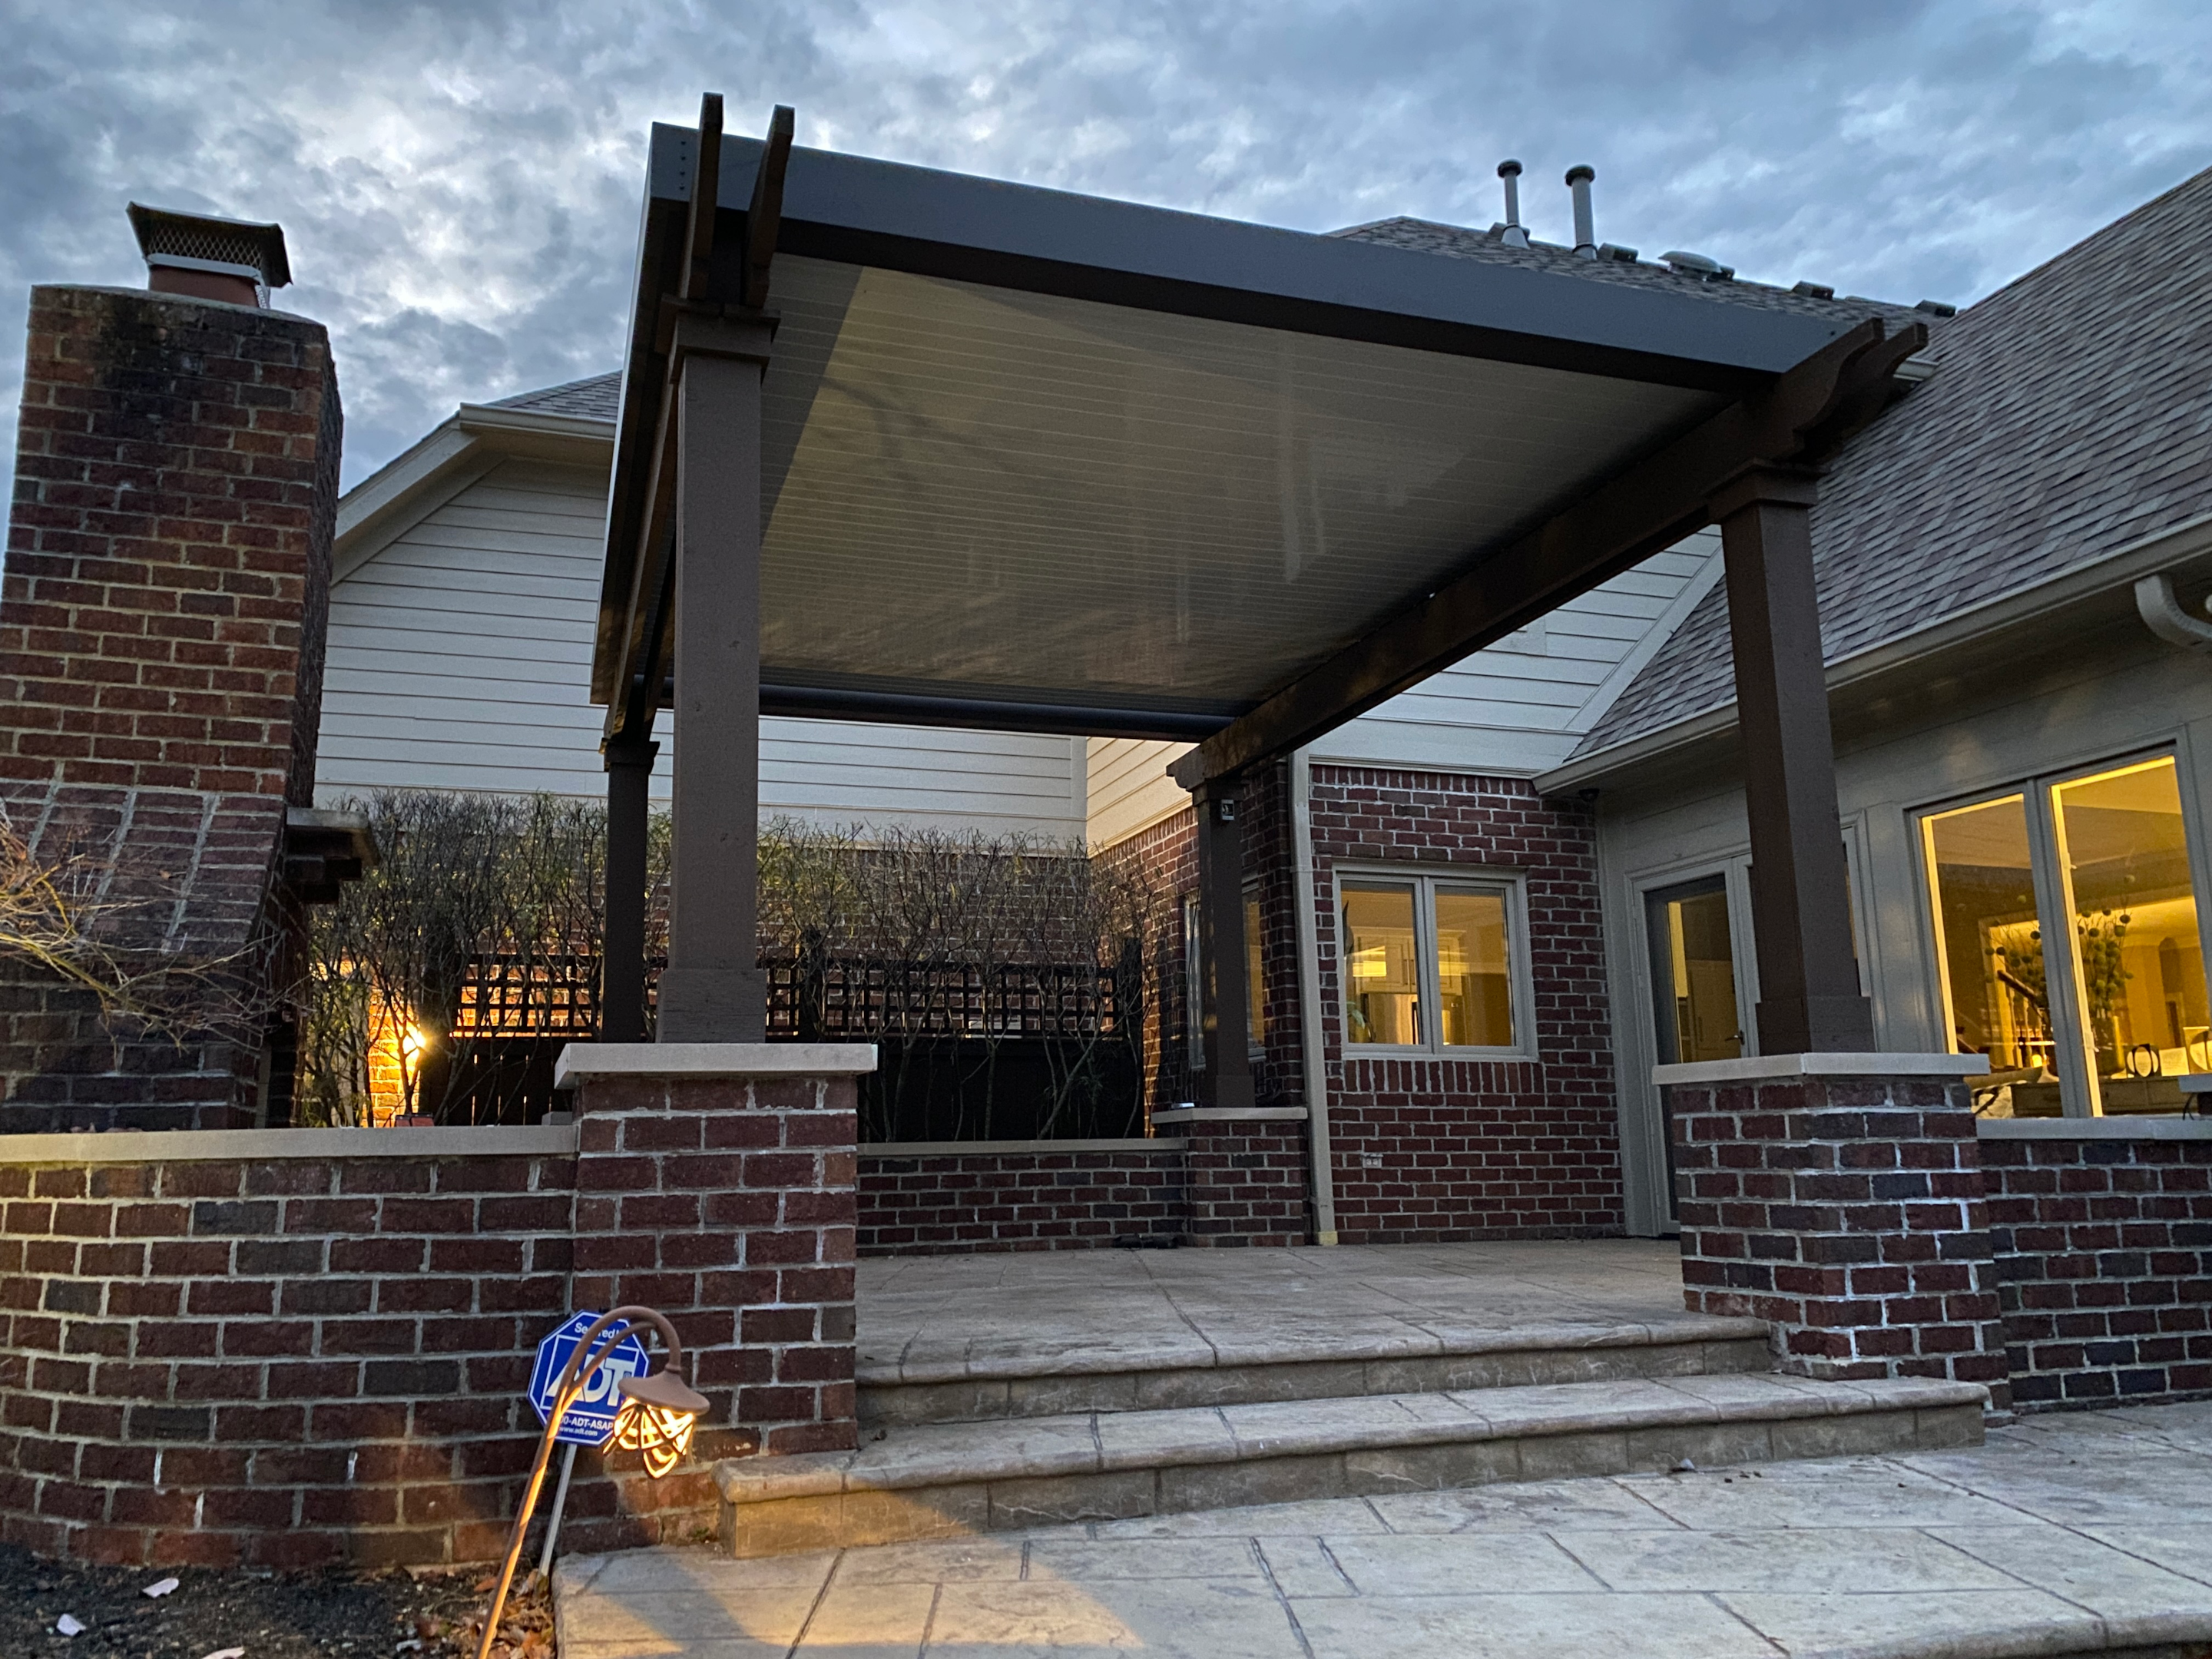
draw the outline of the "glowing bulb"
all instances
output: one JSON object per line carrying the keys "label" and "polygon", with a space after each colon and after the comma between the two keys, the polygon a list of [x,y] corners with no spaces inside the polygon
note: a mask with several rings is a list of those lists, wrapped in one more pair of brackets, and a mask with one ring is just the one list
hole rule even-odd
{"label": "glowing bulb", "polygon": [[632,1397],[626,1400],[617,1418],[614,1440],[620,1448],[640,1450],[648,1478],[658,1480],[671,1473],[690,1447],[696,1421],[696,1413],[654,1404]]}

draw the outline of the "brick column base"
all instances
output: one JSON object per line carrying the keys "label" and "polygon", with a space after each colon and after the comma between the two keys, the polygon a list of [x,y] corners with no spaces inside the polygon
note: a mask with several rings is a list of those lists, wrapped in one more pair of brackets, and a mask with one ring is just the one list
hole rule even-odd
{"label": "brick column base", "polygon": [[667,1314],[685,1341],[693,1384],[713,1402],[694,1468],[755,1445],[769,1454],[851,1449],[857,1443],[854,1351],[856,1210],[856,1076],[875,1067],[872,1044],[571,1044],[559,1060],[559,1082],[578,1089],[579,1141],[573,1307],[601,1309],[635,1302]]}
{"label": "brick column base", "polygon": [[1155,1133],[1183,1139],[1188,1215],[1182,1243],[1190,1247],[1286,1246],[1312,1243],[1310,1159],[1304,1108],[1176,1109],[1154,1114]]}
{"label": "brick column base", "polygon": [[1657,1068],[1656,1079],[1668,1088],[1674,1140],[1686,1307],[1694,1312],[1763,1318],[1774,1327],[1780,1370],[1815,1378],[1938,1377],[1985,1384],[1998,1410],[2008,1405],[2008,1370],[1975,1127],[1963,1074],[1969,1058],[1944,1055],[1784,1055]]}

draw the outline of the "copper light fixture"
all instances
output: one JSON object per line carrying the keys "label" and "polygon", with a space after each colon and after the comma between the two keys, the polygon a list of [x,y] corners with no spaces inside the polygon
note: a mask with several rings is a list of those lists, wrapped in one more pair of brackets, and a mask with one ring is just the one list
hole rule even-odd
{"label": "copper light fixture", "polygon": [[645,1323],[659,1333],[668,1352],[662,1370],[641,1376],[622,1376],[616,1384],[624,1401],[616,1420],[615,1444],[641,1451],[647,1476],[658,1480],[673,1469],[689,1447],[698,1417],[708,1409],[709,1402],[682,1381],[682,1345],[671,1322],[658,1311],[638,1306],[623,1306],[600,1317],[578,1341],[560,1380],[510,1538],[500,1577],[486,1620],[476,1659],[489,1659],[504,1604],[542,1486],[558,1427],[588,1382],[623,1340]]}

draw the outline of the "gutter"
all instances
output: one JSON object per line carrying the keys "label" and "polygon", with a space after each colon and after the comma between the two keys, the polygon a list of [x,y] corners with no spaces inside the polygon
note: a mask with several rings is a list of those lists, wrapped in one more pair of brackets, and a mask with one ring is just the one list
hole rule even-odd
{"label": "gutter", "polygon": [[[2212,513],[2064,572],[2040,584],[1950,614],[1927,626],[1827,665],[1825,677],[1830,696],[1896,672],[1981,637],[2041,619],[2212,552]],[[1540,794],[1568,793],[1631,769],[1674,758],[1735,729],[1737,717],[1734,697],[1726,702],[1664,727],[1571,761],[1533,780]]]}

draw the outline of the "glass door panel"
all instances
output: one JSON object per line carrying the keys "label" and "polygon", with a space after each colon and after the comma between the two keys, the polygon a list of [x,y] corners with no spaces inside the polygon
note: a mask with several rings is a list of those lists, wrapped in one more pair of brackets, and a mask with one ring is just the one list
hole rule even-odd
{"label": "glass door panel", "polygon": [[2056,1117],[2063,1113],[2044,953],[2044,932],[2034,892],[2026,797],[2016,794],[1927,817],[1921,821],[1928,878],[1935,901],[1935,929],[1950,1051],[1987,1055],[1991,1074],[1975,1089],[1977,1109],[1997,1117]]}
{"label": "glass door panel", "polygon": [[1659,1064],[1668,1064],[1739,1058],[1742,1052],[1742,1031],[1723,878],[1717,877],[1649,895],[1648,919],[1652,945]]}
{"label": "glass door panel", "polygon": [[2052,786],[2051,794],[2084,1026],[2100,1109],[2106,1113],[2179,1112],[2185,1103],[2176,1080],[2185,1073],[2212,1069],[2203,962],[2175,762],[2170,756]]}
{"label": "glass door panel", "polygon": [[1349,981],[1346,1002],[1349,1024],[1349,1041],[1354,1044],[1408,1045],[1421,1043],[1419,951],[1415,918],[1415,890],[1410,885],[1346,882],[1341,890],[1346,966]]}

